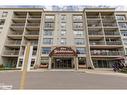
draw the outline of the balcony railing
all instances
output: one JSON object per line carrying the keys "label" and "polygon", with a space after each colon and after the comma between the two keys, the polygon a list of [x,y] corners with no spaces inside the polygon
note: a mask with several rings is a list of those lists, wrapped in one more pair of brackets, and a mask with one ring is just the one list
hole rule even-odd
{"label": "balcony railing", "polygon": [[30,45],[38,45],[38,41],[27,41],[23,43],[25,44],[23,45],[28,45],[26,44],[30,43]]}
{"label": "balcony railing", "polygon": [[87,19],[100,19],[100,17],[98,16],[87,16]]}
{"label": "balcony railing", "polygon": [[10,45],[20,45],[21,43],[21,41],[9,41],[5,44]]}
{"label": "balcony railing", "polygon": [[112,32],[108,31],[110,32],[105,32],[105,35],[120,35],[119,32]]}
{"label": "balcony railing", "polygon": [[10,32],[9,35],[22,35],[24,33],[22,32]]}
{"label": "balcony railing", "polygon": [[5,50],[4,53],[4,55],[18,55],[19,53],[19,51],[17,50]]}
{"label": "balcony railing", "polygon": [[24,26],[26,24],[24,23],[12,23],[11,26]]}
{"label": "balcony railing", "polygon": [[27,26],[40,26],[40,23],[28,23]]}
{"label": "balcony railing", "polygon": [[117,27],[117,24],[105,23],[103,23],[103,26],[106,27]]}
{"label": "balcony railing", "polygon": [[90,45],[105,45],[105,42],[103,41],[90,41],[90,43],[89,41]]}
{"label": "balcony railing", "polygon": [[109,45],[122,45],[122,42],[120,41],[106,41],[106,44]]}
{"label": "balcony railing", "polygon": [[103,33],[101,32],[89,32],[88,34],[93,36],[96,35],[103,35]]}
{"label": "balcony railing", "polygon": [[35,32],[27,32],[26,35],[39,35],[39,31]]}
{"label": "balcony railing", "polygon": [[91,55],[106,56],[119,56],[124,54],[123,51],[91,51]]}

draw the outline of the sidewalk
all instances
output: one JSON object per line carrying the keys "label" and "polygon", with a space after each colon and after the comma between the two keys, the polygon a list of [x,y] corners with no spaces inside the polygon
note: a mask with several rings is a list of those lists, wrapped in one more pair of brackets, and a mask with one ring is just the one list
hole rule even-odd
{"label": "sidewalk", "polygon": [[100,69],[89,70],[91,69],[87,69],[86,68],[85,73],[94,74],[108,75],[119,76],[127,77],[127,74],[116,72],[115,72],[111,69],[105,69],[101,68],[103,69],[98,68]]}

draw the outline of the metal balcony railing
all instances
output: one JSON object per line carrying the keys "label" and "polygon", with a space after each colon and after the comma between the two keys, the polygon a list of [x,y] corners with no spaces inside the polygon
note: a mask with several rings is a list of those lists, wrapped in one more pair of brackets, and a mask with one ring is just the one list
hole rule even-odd
{"label": "metal balcony railing", "polygon": [[19,53],[19,51],[17,50],[5,50],[4,53],[4,55],[18,55]]}
{"label": "metal balcony railing", "polygon": [[27,26],[40,26],[40,23],[28,23]]}
{"label": "metal balcony railing", "polygon": [[39,31],[35,32],[27,32],[26,35],[39,35]]}
{"label": "metal balcony railing", "polygon": [[105,45],[105,42],[103,41],[90,41],[90,43],[89,41],[90,45]]}
{"label": "metal balcony railing", "polygon": [[30,45],[38,45],[38,41],[27,41],[23,43],[25,44],[23,45],[28,45],[26,44],[30,43]]}
{"label": "metal balcony railing", "polygon": [[97,16],[87,16],[87,19],[99,19],[101,17]]}
{"label": "metal balcony railing", "polygon": [[109,45],[122,45],[122,42],[120,41],[106,41],[106,44]]}
{"label": "metal balcony railing", "polygon": [[110,32],[105,32],[105,35],[120,35],[119,32],[112,32],[108,31]]}
{"label": "metal balcony railing", "polygon": [[9,41],[5,44],[12,45],[20,45],[21,43],[21,41]]}
{"label": "metal balcony railing", "polygon": [[11,26],[24,26],[26,24],[24,23],[12,23]]}
{"label": "metal balcony railing", "polygon": [[22,35],[24,33],[22,32],[10,32],[9,35]]}
{"label": "metal balcony railing", "polygon": [[100,51],[96,50],[98,51],[91,51],[91,55],[106,56],[119,56],[124,54],[123,51]]}
{"label": "metal balcony railing", "polygon": [[97,35],[103,35],[103,33],[101,32],[88,32],[89,35],[94,35],[92,36]]}

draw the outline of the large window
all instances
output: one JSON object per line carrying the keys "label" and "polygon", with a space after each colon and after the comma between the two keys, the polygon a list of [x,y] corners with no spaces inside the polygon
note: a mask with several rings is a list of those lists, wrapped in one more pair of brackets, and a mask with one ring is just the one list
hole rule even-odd
{"label": "large window", "polygon": [[123,15],[118,15],[120,16],[116,16],[117,20],[125,20],[125,16]]}
{"label": "large window", "polygon": [[121,31],[122,36],[127,36],[127,31]]}
{"label": "large window", "polygon": [[119,27],[122,29],[127,29],[127,23],[119,23]]}
{"label": "large window", "polygon": [[81,21],[82,20],[82,16],[78,15],[80,16],[76,15],[74,17],[73,15],[73,20],[76,21]]}
{"label": "large window", "polygon": [[51,38],[43,38],[43,44],[47,44],[48,45],[53,44],[53,39]]}
{"label": "large window", "polygon": [[52,36],[53,35],[53,31],[44,31],[44,36]]}
{"label": "large window", "polygon": [[45,28],[50,28],[48,29],[53,28],[54,28],[54,23],[46,22],[45,23]]}
{"label": "large window", "polygon": [[78,47],[76,48],[77,54],[85,54],[86,53],[86,49],[82,47]]}
{"label": "large window", "polygon": [[74,31],[74,35],[78,36],[82,36],[84,34],[83,31]]}
{"label": "large window", "polygon": [[51,48],[49,47],[43,47],[42,50],[42,54],[49,54],[51,52]]}
{"label": "large window", "polygon": [[45,17],[45,21],[53,21],[55,16],[51,15],[46,15]]}
{"label": "large window", "polygon": [[75,44],[78,45],[84,45],[85,43],[85,42],[84,38],[75,38]]}
{"label": "large window", "polygon": [[66,31],[65,30],[61,30],[61,36],[65,36],[66,35]]}
{"label": "large window", "polygon": [[65,21],[66,19],[66,15],[61,15],[61,21]]}
{"label": "large window", "polygon": [[83,23],[73,23],[73,28],[82,29],[83,29]]}
{"label": "large window", "polygon": [[66,23],[61,23],[61,29],[66,29]]}

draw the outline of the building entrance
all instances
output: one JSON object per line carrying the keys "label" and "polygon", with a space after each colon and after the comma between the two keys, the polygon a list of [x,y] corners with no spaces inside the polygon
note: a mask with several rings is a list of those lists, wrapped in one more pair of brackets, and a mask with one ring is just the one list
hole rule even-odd
{"label": "building entrance", "polygon": [[52,63],[52,68],[55,69],[73,69],[74,67],[72,62],[72,58],[54,58],[54,63]]}

